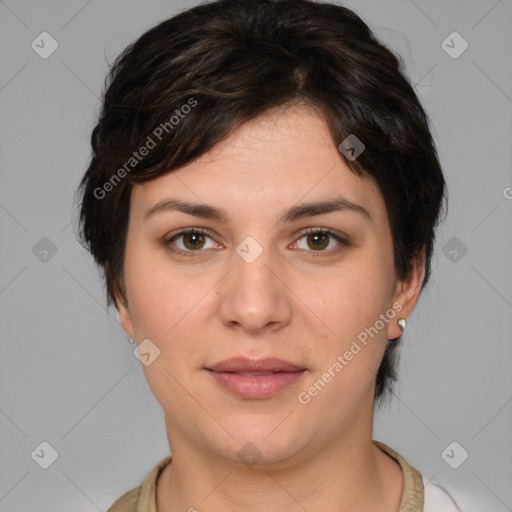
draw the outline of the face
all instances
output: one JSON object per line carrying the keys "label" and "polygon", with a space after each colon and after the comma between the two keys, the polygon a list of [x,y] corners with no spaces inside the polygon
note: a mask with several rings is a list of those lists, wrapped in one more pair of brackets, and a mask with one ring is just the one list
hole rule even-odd
{"label": "face", "polygon": [[398,318],[410,315],[420,290],[421,278],[420,265],[405,282],[395,278],[391,233],[383,198],[374,180],[359,178],[350,170],[330,136],[326,125],[318,114],[302,106],[266,115],[247,123],[209,153],[186,166],[148,182],[133,185],[124,270],[127,305],[118,300],[121,324],[138,344],[145,340],[146,364],[142,365],[148,384],[165,413],[171,450],[176,453],[183,445],[235,462],[252,442],[262,463],[285,464],[317,452],[330,441],[356,439],[371,428],[375,379],[387,338],[399,337]]}

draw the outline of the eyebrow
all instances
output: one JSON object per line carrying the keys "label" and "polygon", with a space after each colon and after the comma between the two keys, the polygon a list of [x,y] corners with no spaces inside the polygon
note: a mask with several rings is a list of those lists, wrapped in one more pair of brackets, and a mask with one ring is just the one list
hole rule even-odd
{"label": "eyebrow", "polygon": [[[340,211],[346,211],[358,213],[371,222],[372,218],[368,211],[360,205],[354,203],[343,198],[334,198],[327,200],[300,204],[292,207],[286,210],[279,215],[277,222],[290,222],[307,217]],[[229,215],[226,210],[205,204],[197,204],[175,199],[167,199],[156,204],[147,211],[144,216],[144,221],[157,214],[172,211],[179,211],[192,216],[218,221],[225,224],[229,223]]]}

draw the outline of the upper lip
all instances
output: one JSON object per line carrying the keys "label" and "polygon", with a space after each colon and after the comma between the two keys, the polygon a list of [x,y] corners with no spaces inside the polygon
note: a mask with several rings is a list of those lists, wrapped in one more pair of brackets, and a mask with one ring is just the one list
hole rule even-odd
{"label": "upper lip", "polygon": [[276,358],[251,359],[244,357],[234,357],[220,362],[208,367],[206,369],[218,372],[294,372],[304,370],[304,368],[296,365],[288,361]]}

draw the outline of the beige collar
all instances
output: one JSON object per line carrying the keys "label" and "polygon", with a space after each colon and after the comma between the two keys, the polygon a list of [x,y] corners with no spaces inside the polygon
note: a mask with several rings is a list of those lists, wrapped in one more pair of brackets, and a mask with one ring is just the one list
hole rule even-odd
{"label": "beige collar", "polygon": [[409,465],[403,457],[388,446],[378,441],[374,440],[374,444],[387,454],[397,461],[401,468],[403,473],[404,483],[402,496],[398,512],[423,512],[424,496],[424,489],[421,475],[416,469]]}

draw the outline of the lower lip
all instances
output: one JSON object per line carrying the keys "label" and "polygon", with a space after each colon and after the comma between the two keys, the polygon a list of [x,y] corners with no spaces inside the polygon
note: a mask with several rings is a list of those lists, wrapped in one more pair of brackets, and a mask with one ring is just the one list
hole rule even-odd
{"label": "lower lip", "polygon": [[271,397],[298,381],[305,371],[305,370],[294,372],[277,372],[269,375],[253,376],[241,375],[236,373],[226,372],[217,372],[209,370],[210,375],[224,388],[240,397],[250,399],[263,399]]}

